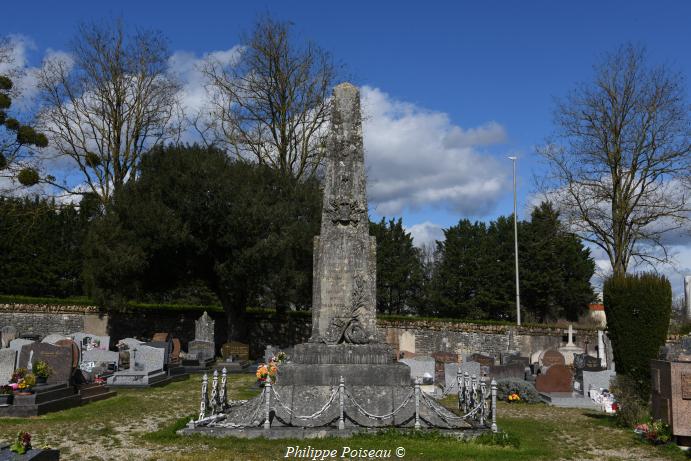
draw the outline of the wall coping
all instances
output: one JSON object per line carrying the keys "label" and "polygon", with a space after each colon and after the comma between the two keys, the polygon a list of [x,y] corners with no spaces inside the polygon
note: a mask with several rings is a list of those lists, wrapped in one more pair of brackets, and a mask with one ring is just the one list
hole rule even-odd
{"label": "wall coping", "polygon": [[4,303],[0,303],[0,312],[15,313],[33,313],[56,314],[97,314],[101,311],[97,306],[83,305],[69,305],[47,304]]}

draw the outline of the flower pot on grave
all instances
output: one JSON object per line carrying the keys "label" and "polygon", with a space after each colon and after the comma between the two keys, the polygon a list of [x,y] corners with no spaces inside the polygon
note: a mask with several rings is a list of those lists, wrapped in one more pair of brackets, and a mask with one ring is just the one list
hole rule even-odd
{"label": "flower pot on grave", "polygon": [[22,390],[15,392],[15,395],[24,396],[29,396],[35,393],[33,389],[25,389],[23,390]]}

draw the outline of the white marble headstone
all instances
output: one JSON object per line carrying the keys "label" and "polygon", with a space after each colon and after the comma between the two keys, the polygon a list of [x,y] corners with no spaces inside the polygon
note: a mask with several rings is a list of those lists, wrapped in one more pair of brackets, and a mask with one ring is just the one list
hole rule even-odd
{"label": "white marble headstone", "polygon": [[411,379],[415,379],[418,377],[423,377],[427,373],[434,377],[435,373],[435,358],[428,356],[419,356],[415,357],[409,358],[399,360],[399,362],[404,363],[410,367],[410,371]]}

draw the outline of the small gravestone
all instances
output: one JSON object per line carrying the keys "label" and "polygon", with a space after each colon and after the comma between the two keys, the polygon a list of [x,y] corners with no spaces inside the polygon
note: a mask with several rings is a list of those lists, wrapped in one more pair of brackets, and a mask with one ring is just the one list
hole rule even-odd
{"label": "small gravestone", "polygon": [[84,370],[85,366],[82,364],[92,363],[95,365],[101,364],[110,365],[112,364],[114,368],[117,368],[119,361],[119,352],[100,350],[102,349],[92,349],[83,352],[82,357],[80,368]]}
{"label": "small gravestone", "polygon": [[478,362],[482,365],[487,367],[492,366],[495,364],[495,359],[494,357],[481,354],[477,353],[474,353],[468,357],[468,361]]}
{"label": "small gravestone", "polygon": [[68,339],[61,339],[54,344],[57,346],[69,348],[72,354],[72,368],[78,368],[80,362],[81,352],[80,348],[74,340]]}
{"label": "small gravestone", "polygon": [[123,349],[131,349],[137,346],[144,344],[145,343],[141,341],[134,338],[124,338],[118,342],[118,346],[122,348]]}
{"label": "small gravestone", "polygon": [[503,379],[525,379],[525,366],[520,363],[513,363],[506,365],[497,365],[489,367],[489,374],[491,378],[496,380]]}
{"label": "small gravestone", "polygon": [[[47,363],[53,371],[51,375],[46,379],[48,384],[69,382],[73,370],[72,366],[73,360],[71,348],[57,346],[47,343],[38,343],[34,342],[23,346],[20,353],[18,362],[21,367],[28,368],[32,368],[35,363],[41,360]],[[31,364],[28,363],[31,357]]]}
{"label": "small gravestone", "polygon": [[110,344],[110,336],[102,336],[89,333],[82,332],[78,332],[71,335],[75,342],[79,345],[81,350],[84,351],[94,349],[109,350]]}
{"label": "small gravestone", "polygon": [[226,343],[222,346],[222,355],[225,360],[230,359],[245,360],[249,360],[249,345],[247,344],[235,341],[231,341]]}
{"label": "small gravestone", "polygon": [[132,368],[136,371],[140,371],[147,373],[163,370],[165,362],[165,352],[163,348],[153,347],[146,345],[140,345],[134,349],[134,366],[132,366],[132,362],[130,359],[130,368]]}
{"label": "small gravestone", "polygon": [[565,365],[565,359],[563,355],[558,351],[551,349],[544,352],[541,357],[539,363],[544,367],[550,367],[554,365]]}
{"label": "small gravestone", "polygon": [[0,385],[7,384],[10,380],[15,369],[17,352],[15,350],[8,348],[0,349]]}
{"label": "small gravestone", "polygon": [[152,342],[167,342],[171,340],[171,336],[170,333],[164,332],[158,332],[154,334],[152,338]]}
{"label": "small gravestone", "polygon": [[584,370],[582,373],[582,388],[585,395],[588,395],[589,389],[610,389],[611,383],[616,376],[616,372],[611,370],[593,371],[588,371]]}
{"label": "small gravestone", "polygon": [[65,339],[70,339],[66,336],[58,333],[51,333],[43,338],[41,341],[42,343],[46,343],[54,345],[57,343],[55,342]]}
{"label": "small gravestone", "polygon": [[412,358],[399,360],[400,363],[404,363],[410,367],[410,376],[413,380],[419,377],[423,377],[427,374],[432,377],[434,376],[435,372],[435,362],[434,358],[427,356],[417,356]]}
{"label": "small gravestone", "polygon": [[[188,344],[188,353],[191,355],[196,355],[197,359],[202,360],[207,360],[215,358],[215,335],[214,337],[215,322],[205,311],[201,317],[195,321],[195,339]],[[224,359],[230,357],[230,351],[228,356],[224,356]]]}
{"label": "small gravestone", "polygon": [[455,353],[449,352],[435,352],[430,355],[435,359],[435,381],[439,383],[445,382],[445,377],[446,373],[445,364],[453,364],[457,363],[459,359],[459,355]]}
{"label": "small gravestone", "polygon": [[165,364],[170,363],[172,350],[172,342],[168,341],[153,341],[145,344],[146,346],[163,349],[164,353],[163,359]]}
{"label": "small gravestone", "polygon": [[569,393],[573,391],[573,375],[570,369],[564,365],[559,364],[555,364],[548,367],[546,372],[540,375],[536,379],[535,386],[538,392],[553,393]]}
{"label": "small gravestone", "polygon": [[17,329],[11,325],[1,327],[0,332],[2,344],[2,348],[9,348],[9,343],[17,337]]}
{"label": "small gravestone", "polygon": [[502,365],[508,365],[519,364],[525,367],[530,367],[530,358],[521,356],[518,354],[512,354],[507,356],[503,357]]}
{"label": "small gravestone", "polygon": [[172,343],[171,359],[171,363],[176,363],[180,361],[181,347],[181,343],[179,339],[180,338],[173,338]]}

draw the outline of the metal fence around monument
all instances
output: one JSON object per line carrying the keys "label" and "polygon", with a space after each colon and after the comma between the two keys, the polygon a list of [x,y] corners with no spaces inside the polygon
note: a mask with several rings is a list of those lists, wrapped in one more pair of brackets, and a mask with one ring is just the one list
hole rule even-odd
{"label": "metal fence around monument", "polygon": [[[421,380],[417,378],[413,388],[392,411],[384,414],[376,414],[370,411],[354,397],[347,387],[342,376],[338,387],[334,386],[324,404],[316,411],[308,415],[300,415],[287,403],[270,382],[265,384],[259,397],[251,400],[232,400],[228,398],[227,385],[227,370],[223,368],[219,377],[218,369],[213,371],[210,389],[208,374],[203,375],[201,387],[200,410],[197,419],[192,418],[188,424],[188,428],[215,426],[229,428],[271,428],[271,414],[277,415],[279,410],[300,423],[280,421],[286,425],[304,427],[328,426],[336,422],[339,430],[345,429],[346,412],[345,407],[348,401],[361,416],[381,424],[356,424],[363,427],[381,427],[382,422],[392,421],[414,400],[414,428],[432,427],[454,429],[454,423],[467,422],[472,424],[474,428],[486,427],[497,433],[496,415],[497,397],[497,385],[494,379],[488,386],[487,378],[457,372],[457,390],[459,415],[454,414],[432,397],[420,389]],[[446,427],[432,424],[421,417],[421,408],[423,404],[444,423]],[[228,412],[240,406],[245,409],[245,416],[230,421]]]}

